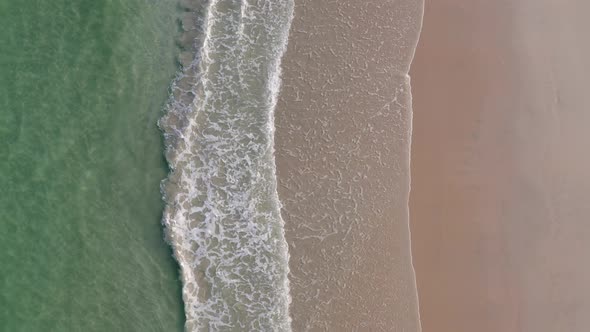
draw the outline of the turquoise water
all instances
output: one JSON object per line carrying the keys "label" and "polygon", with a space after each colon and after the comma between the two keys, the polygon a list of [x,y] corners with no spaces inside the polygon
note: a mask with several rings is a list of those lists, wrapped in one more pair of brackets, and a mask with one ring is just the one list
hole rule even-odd
{"label": "turquoise water", "polygon": [[163,238],[161,223],[163,206],[158,184],[167,171],[162,155],[161,135],[156,126],[167,98],[169,84],[176,71],[174,37],[178,29],[179,8],[174,0],[0,0],[0,185],[0,331],[182,331],[184,317],[178,269]]}

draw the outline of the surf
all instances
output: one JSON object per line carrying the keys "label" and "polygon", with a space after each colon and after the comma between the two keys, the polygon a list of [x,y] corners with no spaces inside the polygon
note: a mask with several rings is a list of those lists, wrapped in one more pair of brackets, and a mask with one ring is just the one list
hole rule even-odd
{"label": "surf", "polygon": [[261,1],[213,0],[208,3],[191,3],[183,24],[187,46],[181,60],[182,70],[172,85],[170,101],[159,125],[164,134],[170,174],[161,187],[166,206],[162,220],[168,241],[180,266],[186,317],[186,329],[192,331],[232,329],[289,331],[291,322],[289,315],[288,249],[284,234],[284,223],[280,214],[274,154],[274,110],[280,85],[280,61],[286,47],[293,11],[293,1]]}

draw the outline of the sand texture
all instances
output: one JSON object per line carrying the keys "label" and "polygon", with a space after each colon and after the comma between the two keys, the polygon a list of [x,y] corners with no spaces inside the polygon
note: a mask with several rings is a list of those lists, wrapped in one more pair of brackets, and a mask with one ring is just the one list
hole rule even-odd
{"label": "sand texture", "polygon": [[354,0],[340,1],[298,0],[288,47],[283,63],[283,86],[276,112],[276,156],[278,171],[279,195],[282,202],[290,257],[293,330],[301,331],[420,331],[414,275],[411,262],[408,221],[409,163],[411,124],[411,99],[407,72],[417,40],[421,23],[422,3],[416,0],[363,2]]}
{"label": "sand texture", "polygon": [[590,61],[587,15],[590,5],[587,1],[551,1],[547,0],[491,1],[434,0],[426,2],[423,29],[411,72],[414,109],[411,209],[413,255],[418,284],[423,330],[427,332],[506,332],[517,331],[544,332],[565,331],[590,331],[590,270],[585,255],[590,250],[589,153],[590,101],[586,90],[589,85]]}

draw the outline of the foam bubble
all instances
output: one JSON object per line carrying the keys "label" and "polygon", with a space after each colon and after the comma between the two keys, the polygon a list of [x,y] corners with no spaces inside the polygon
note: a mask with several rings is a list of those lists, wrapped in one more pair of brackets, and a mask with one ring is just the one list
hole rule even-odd
{"label": "foam bubble", "polygon": [[[183,70],[174,83],[167,113],[158,123],[164,132],[167,147],[166,156],[172,172],[162,186],[166,207],[163,220],[168,237],[182,270],[183,288],[188,330],[263,330],[290,331],[288,269],[288,255],[277,192],[273,148],[274,119],[273,114],[280,82],[280,59],[285,49],[293,10],[293,0],[264,0],[260,1],[212,0],[207,7],[202,33],[195,33],[195,55],[193,61],[187,62],[185,53]],[[183,22],[200,22],[187,17]]]}

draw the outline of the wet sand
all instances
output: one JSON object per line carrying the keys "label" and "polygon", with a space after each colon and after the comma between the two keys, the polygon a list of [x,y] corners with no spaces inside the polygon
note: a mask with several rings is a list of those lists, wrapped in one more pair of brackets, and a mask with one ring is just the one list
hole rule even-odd
{"label": "wet sand", "polygon": [[409,157],[411,122],[411,100],[407,72],[417,39],[421,21],[422,3],[416,0],[363,2],[354,0],[334,1],[298,0],[287,51],[283,63],[283,86],[276,112],[276,155],[280,198],[283,204],[282,213],[286,223],[286,235],[290,248],[291,313],[294,331],[419,331],[417,299],[413,269],[411,263],[408,221]]}
{"label": "wet sand", "polygon": [[589,156],[590,100],[585,91],[590,84],[590,44],[586,35],[589,28],[585,18],[590,9],[590,3],[583,1],[563,1],[556,4],[549,0],[493,1],[431,0],[426,3],[423,29],[411,72],[414,110],[412,153],[412,187],[410,203],[413,257],[416,270],[423,330],[435,332],[590,331],[590,271],[585,254],[590,251]]}

